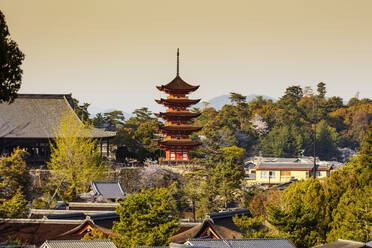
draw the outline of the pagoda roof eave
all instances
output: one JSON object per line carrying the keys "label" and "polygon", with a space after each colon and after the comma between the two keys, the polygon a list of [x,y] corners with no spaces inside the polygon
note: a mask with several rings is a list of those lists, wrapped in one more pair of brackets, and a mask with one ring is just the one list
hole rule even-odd
{"label": "pagoda roof eave", "polygon": [[155,101],[159,104],[164,104],[173,105],[171,104],[178,105],[193,105],[199,103],[201,99],[180,99],[176,98],[168,99],[161,98],[160,100],[156,99]]}
{"label": "pagoda roof eave", "polygon": [[168,140],[164,141],[165,140],[161,141],[158,143],[162,146],[192,146],[190,147],[200,146],[201,144],[201,142],[193,141],[184,141]]}
{"label": "pagoda roof eave", "polygon": [[201,115],[201,113],[183,112],[161,112],[160,113],[156,113],[154,114],[158,117],[165,118],[195,118]]}
{"label": "pagoda roof eave", "polygon": [[196,90],[200,87],[198,86],[191,85],[187,83],[178,75],[171,81],[171,82],[165,85],[157,86],[156,87],[161,91],[165,91],[177,93],[178,92],[182,93],[187,92],[191,92]]}
{"label": "pagoda roof eave", "polygon": [[168,132],[176,132],[178,131],[183,132],[181,131],[188,132],[196,132],[201,130],[203,128],[201,127],[194,127],[192,126],[188,127],[176,126],[164,126],[160,128],[161,131]]}

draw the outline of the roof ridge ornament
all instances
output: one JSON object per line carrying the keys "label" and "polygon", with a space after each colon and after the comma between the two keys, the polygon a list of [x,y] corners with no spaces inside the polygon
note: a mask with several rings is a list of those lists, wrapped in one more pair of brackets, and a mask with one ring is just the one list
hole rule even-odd
{"label": "roof ridge ornament", "polygon": [[179,48],[177,48],[177,76],[179,76]]}

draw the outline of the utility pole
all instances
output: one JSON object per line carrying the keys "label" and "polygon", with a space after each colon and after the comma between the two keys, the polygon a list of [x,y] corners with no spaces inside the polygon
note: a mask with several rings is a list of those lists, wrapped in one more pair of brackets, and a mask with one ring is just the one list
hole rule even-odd
{"label": "utility pole", "polygon": [[316,139],[317,121],[317,113],[315,112],[316,110],[316,95],[314,95],[313,104],[314,123],[314,131],[313,148],[313,177],[316,178],[317,165],[316,162]]}

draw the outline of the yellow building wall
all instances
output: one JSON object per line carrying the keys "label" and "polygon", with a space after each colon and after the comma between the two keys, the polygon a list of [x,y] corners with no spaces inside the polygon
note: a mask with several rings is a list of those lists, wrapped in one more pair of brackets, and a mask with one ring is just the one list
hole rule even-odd
{"label": "yellow building wall", "polygon": [[[308,178],[309,178],[309,172],[307,171],[290,171],[290,176],[281,176],[281,175],[280,171],[271,171],[273,173],[275,173],[275,177],[271,177],[270,179],[269,173],[270,175],[270,171],[269,170],[257,170],[256,173],[256,178],[255,182],[258,183],[280,183],[289,182],[291,179],[304,180]],[[266,172],[267,173],[267,177],[266,178],[262,178],[262,174],[263,172],[265,173]]]}

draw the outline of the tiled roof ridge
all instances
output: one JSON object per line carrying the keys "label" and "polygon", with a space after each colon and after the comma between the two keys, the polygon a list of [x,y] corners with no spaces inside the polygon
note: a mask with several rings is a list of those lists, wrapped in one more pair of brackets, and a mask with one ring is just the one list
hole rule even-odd
{"label": "tiled roof ridge", "polygon": [[35,223],[44,224],[42,223],[49,224],[79,224],[83,222],[85,220],[75,220],[57,219],[28,219],[16,218],[18,219],[6,218],[4,219],[0,218],[0,223]]}
{"label": "tiled roof ridge", "polygon": [[103,240],[47,240],[44,242],[113,242],[109,239],[105,239]]}
{"label": "tiled roof ridge", "polygon": [[165,88],[171,90],[194,90],[200,87],[197,85],[192,85],[183,80],[179,75],[176,75],[176,76],[173,80],[168,83],[164,85],[158,86],[161,88]]}
{"label": "tiled roof ridge", "polygon": [[365,244],[365,243],[357,241],[351,240],[341,239],[336,240],[339,241],[348,242],[352,243]]}
{"label": "tiled roof ridge", "polygon": [[285,238],[247,238],[231,239],[213,239],[197,238],[192,238],[188,239],[190,241],[195,240],[193,241],[207,240],[208,242],[211,241],[220,241],[224,240],[229,241],[239,241],[256,240],[289,240]]}
{"label": "tiled roof ridge", "polygon": [[106,183],[104,184],[113,183],[121,183],[118,181],[94,181],[92,182],[99,183]]}
{"label": "tiled roof ridge", "polygon": [[57,98],[59,99],[65,97],[71,98],[72,96],[72,94],[71,93],[67,94],[39,94],[41,93],[35,94],[30,94],[26,93],[28,94],[17,94],[17,97],[20,98],[49,98],[47,99],[53,98]]}

